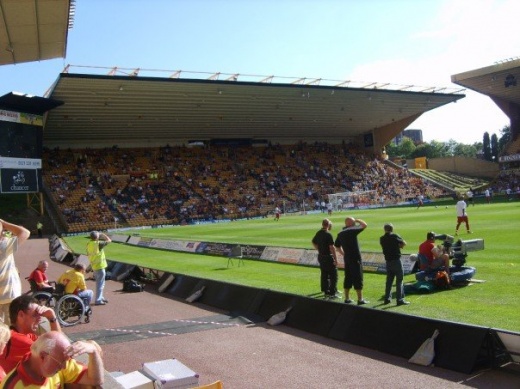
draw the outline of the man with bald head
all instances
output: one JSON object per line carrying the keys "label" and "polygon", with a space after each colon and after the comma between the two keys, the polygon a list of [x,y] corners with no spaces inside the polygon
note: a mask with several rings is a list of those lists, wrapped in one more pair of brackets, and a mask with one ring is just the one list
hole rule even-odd
{"label": "man with bald head", "polygon": [[34,282],[38,291],[45,291],[51,293],[54,291],[54,288],[49,282],[46,272],[50,264],[45,260],[41,260],[38,264],[37,268],[29,275],[28,280]]}
{"label": "man with bald head", "polygon": [[337,250],[344,258],[345,269],[344,290],[345,303],[350,304],[354,302],[349,298],[350,289],[354,288],[357,294],[357,305],[364,305],[370,303],[363,298],[362,290],[363,288],[363,275],[361,254],[357,237],[367,227],[367,223],[360,219],[356,219],[348,216],[345,220],[345,227],[338,234],[334,244]]}
{"label": "man with bald head", "polygon": [[[8,374],[2,382],[2,387],[15,389],[40,387],[45,388],[61,388],[68,383],[87,385],[102,385],[104,381],[104,370],[100,346],[95,341],[78,341],[71,344],[67,337],[62,332],[49,331],[38,338],[31,346],[30,352],[25,355],[20,363]],[[74,359],[72,359],[82,354],[88,354],[88,366],[81,364]]]}

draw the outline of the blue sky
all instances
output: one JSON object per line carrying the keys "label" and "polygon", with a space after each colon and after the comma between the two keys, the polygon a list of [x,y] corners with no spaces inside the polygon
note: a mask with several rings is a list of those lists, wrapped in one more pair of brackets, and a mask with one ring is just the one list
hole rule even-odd
{"label": "blue sky", "polygon": [[[66,65],[153,69],[175,71],[241,74],[367,82],[387,82],[391,84],[461,88],[451,82],[451,75],[491,65],[498,61],[518,56],[520,45],[520,2],[514,0],[263,0],[77,0],[74,26],[69,32],[66,58],[16,65],[0,66],[0,94],[16,91],[42,96]],[[409,127],[423,130],[424,139],[444,141],[451,139],[465,143],[480,142],[485,131],[499,135],[499,130],[510,122],[489,98],[468,90],[465,99],[426,113]],[[73,73],[87,70],[72,66]],[[152,75],[141,70],[141,75]],[[168,71],[156,76],[167,76]]]}

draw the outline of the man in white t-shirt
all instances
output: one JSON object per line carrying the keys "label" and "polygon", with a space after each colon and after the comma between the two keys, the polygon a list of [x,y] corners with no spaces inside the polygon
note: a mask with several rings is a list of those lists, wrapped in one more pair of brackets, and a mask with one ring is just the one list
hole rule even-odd
{"label": "man in white t-shirt", "polygon": [[459,198],[461,199],[456,203],[457,221],[456,230],[455,235],[458,235],[458,230],[461,223],[465,223],[468,235],[469,234],[471,234],[468,217],[466,210],[467,209],[467,205],[463,198]]}
{"label": "man in white t-shirt", "polygon": [[8,325],[10,325],[9,312],[9,305],[13,299],[21,295],[22,289],[20,277],[14,261],[14,254],[17,250],[18,246],[25,242],[30,237],[30,231],[24,227],[13,224],[0,219],[0,318]]}
{"label": "man in white t-shirt", "polygon": [[491,193],[489,189],[489,188],[485,190],[485,194],[486,202],[489,204],[491,201]]}
{"label": "man in white t-shirt", "polygon": [[466,196],[468,204],[468,205],[471,204],[474,206],[474,194],[472,190],[472,188],[471,188],[466,192]]}

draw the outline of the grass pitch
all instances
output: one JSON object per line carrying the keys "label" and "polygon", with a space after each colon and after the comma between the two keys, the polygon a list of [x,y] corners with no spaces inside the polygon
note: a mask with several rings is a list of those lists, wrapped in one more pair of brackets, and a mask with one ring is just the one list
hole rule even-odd
{"label": "grass pitch", "polygon": [[[466,264],[477,268],[474,278],[484,282],[428,294],[410,294],[405,298],[412,303],[408,306],[382,305],[385,282],[385,276],[381,274],[365,273],[364,297],[370,301],[368,308],[395,310],[407,314],[503,329],[520,332],[520,293],[518,287],[520,276],[520,237],[518,232],[520,224],[520,201],[508,201],[486,204],[477,201],[476,205],[468,207],[469,220],[473,234],[468,235],[462,225],[458,237],[464,240],[480,238],[485,240],[485,250],[470,252]],[[165,271],[308,296],[316,295],[319,291],[319,268],[249,260],[245,259],[245,266],[227,266],[227,258],[183,253],[177,253],[134,247],[113,243],[105,249],[108,258],[116,261],[135,264]],[[222,223],[127,231],[123,233],[134,233],[155,238],[250,244],[302,248],[312,248],[311,240],[326,215],[320,214],[282,216],[278,222],[270,218]],[[455,231],[456,218],[454,202],[448,201],[422,207],[405,207],[335,212],[330,218],[333,223],[332,233],[335,237],[343,225],[346,215],[366,220],[368,228],[358,236],[362,251],[380,251],[379,238],[383,233],[383,225],[387,222],[393,223],[395,231],[408,242],[402,253],[416,253],[419,245],[424,241],[428,231],[453,235]],[[77,253],[85,253],[86,236],[66,237],[67,244]],[[414,274],[405,276],[405,283],[415,283]],[[343,271],[339,271],[339,288],[343,281]]]}

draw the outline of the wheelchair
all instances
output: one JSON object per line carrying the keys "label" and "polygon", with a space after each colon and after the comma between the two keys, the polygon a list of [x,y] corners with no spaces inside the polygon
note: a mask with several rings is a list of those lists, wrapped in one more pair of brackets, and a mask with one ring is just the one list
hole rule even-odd
{"label": "wheelchair", "polygon": [[64,285],[55,282],[51,282],[55,287],[53,292],[38,290],[34,281],[27,279],[30,283],[31,289],[30,293],[38,302],[41,305],[53,308],[56,314],[56,317],[61,326],[66,327],[73,326],[83,321],[88,324],[93,311],[88,304],[75,294],[66,294]]}

